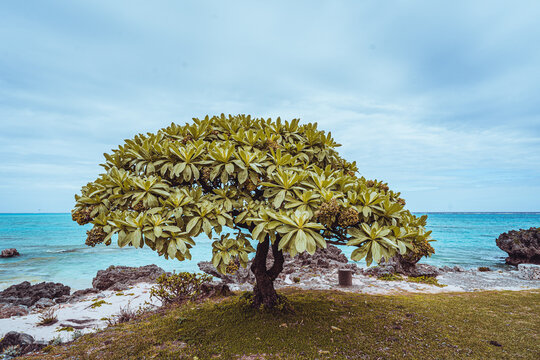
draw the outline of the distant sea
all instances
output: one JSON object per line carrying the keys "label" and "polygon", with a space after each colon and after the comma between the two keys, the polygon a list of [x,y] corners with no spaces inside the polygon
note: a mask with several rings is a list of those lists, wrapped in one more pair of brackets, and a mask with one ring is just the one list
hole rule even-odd
{"label": "distant sea", "polygon": [[[114,244],[110,246],[99,245],[93,248],[85,246],[86,232],[91,226],[80,226],[71,220],[71,214],[0,214],[0,249],[17,248],[22,256],[11,258],[0,258],[0,291],[10,285],[27,280],[33,283],[44,281],[62,282],[76,289],[91,287],[91,282],[97,271],[112,265],[140,266],[154,263],[168,271],[198,271],[197,262],[211,259],[211,240],[204,236],[199,236],[196,240],[197,244],[192,250],[192,260],[188,261],[166,260],[149,249],[120,248]],[[432,237],[438,241],[431,243],[436,251],[435,255],[420,262],[440,266],[451,266],[458,265],[468,268],[487,266],[494,268],[510,268],[504,264],[505,253],[496,246],[495,241],[499,234],[515,229],[535,227],[540,227],[540,213],[428,213],[428,229],[433,231]],[[344,252],[349,256],[353,248],[343,247]],[[365,267],[365,263],[359,262],[360,266]]]}

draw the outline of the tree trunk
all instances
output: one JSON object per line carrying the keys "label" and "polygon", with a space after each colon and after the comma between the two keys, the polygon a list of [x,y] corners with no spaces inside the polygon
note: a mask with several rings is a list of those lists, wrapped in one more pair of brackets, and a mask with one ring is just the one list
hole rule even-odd
{"label": "tree trunk", "polygon": [[251,270],[255,276],[256,282],[253,292],[254,293],[253,304],[254,307],[259,307],[262,305],[269,309],[275,307],[278,303],[279,299],[274,287],[274,281],[283,269],[284,257],[282,251],[278,250],[279,237],[272,246],[272,251],[274,259],[274,263],[270,269],[267,269],[266,262],[270,245],[269,237],[267,236],[263,242],[258,244],[255,257],[251,266]]}

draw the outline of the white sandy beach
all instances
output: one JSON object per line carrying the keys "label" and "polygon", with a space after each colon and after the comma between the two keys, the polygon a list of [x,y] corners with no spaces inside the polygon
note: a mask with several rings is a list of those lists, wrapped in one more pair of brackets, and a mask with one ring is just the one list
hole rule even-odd
{"label": "white sandy beach", "polygon": [[[64,341],[70,340],[74,331],[58,331],[62,328],[67,328],[71,327],[74,329],[81,326],[88,326],[80,330],[85,333],[106,327],[108,323],[104,318],[110,318],[119,313],[120,309],[128,306],[132,309],[152,308],[161,304],[155,298],[151,299],[149,291],[153,284],[140,283],[135,285],[128,290],[120,292],[114,291],[104,291],[98,294],[92,294],[74,303],[69,303],[59,304],[52,307],[55,311],[59,321],[49,326],[35,326],[39,321],[40,313],[37,309],[25,316],[20,316],[4,319],[0,319],[0,337],[10,331],[14,331],[26,333],[32,335],[36,341],[47,341],[59,337]],[[93,303],[100,300],[106,301],[101,306],[93,308],[91,306]]]}

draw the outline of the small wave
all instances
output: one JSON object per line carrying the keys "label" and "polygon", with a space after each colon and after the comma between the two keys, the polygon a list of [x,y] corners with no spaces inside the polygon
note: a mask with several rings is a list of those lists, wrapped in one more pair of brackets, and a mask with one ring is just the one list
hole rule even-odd
{"label": "small wave", "polygon": [[51,253],[71,253],[79,251],[81,249],[61,249],[59,250],[47,250],[44,252]]}

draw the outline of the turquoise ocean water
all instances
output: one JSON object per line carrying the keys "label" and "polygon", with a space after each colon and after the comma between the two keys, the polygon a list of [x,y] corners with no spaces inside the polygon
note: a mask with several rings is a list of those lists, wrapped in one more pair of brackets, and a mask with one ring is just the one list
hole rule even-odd
{"label": "turquoise ocean water", "polygon": [[[8,259],[0,258],[0,291],[10,285],[26,280],[33,282],[48,281],[60,282],[68,285],[75,289],[90,287],[92,279],[98,270],[114,265],[142,266],[148,264],[156,264],[168,271],[198,271],[197,262],[211,259],[211,240],[201,235],[197,240],[197,244],[192,250],[193,259],[189,261],[166,260],[147,248],[140,249],[126,248],[121,249],[114,244],[108,247],[103,245],[92,248],[84,245],[86,233],[90,226],[81,227],[71,220],[71,214],[0,214],[0,249],[17,248],[22,256]],[[515,229],[534,227],[540,226],[540,213],[428,213],[428,229],[433,231],[432,236],[439,241],[432,243],[437,254],[420,262],[441,266],[460,265],[466,267],[486,266],[503,268],[506,254],[496,246],[495,240],[500,233]],[[344,251],[348,256],[353,249],[344,247]]]}

